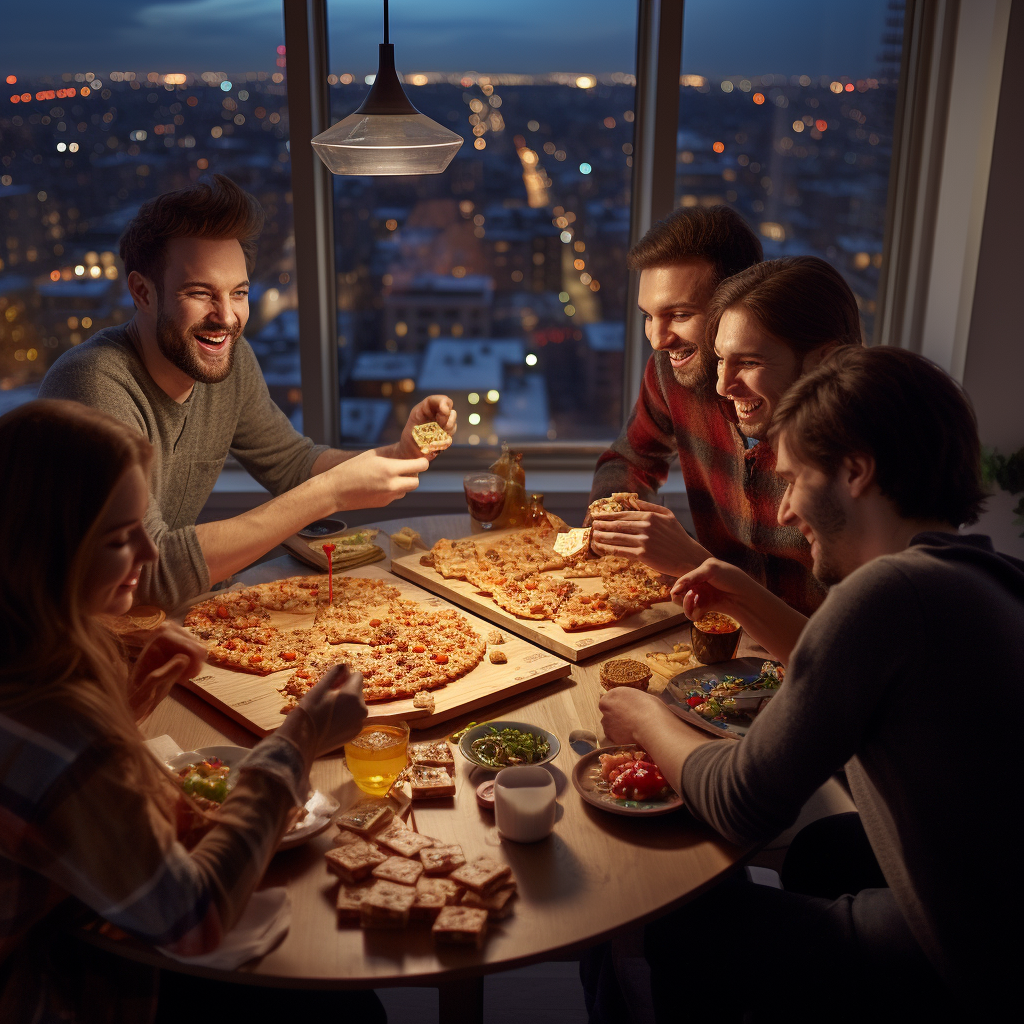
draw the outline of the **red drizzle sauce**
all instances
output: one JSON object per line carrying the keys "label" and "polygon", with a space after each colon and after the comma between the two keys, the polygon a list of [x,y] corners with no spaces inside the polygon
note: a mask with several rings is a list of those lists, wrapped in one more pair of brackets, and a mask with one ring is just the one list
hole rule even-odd
{"label": "red drizzle sauce", "polygon": [[333,553],[336,549],[336,545],[332,543],[324,543],[322,547],[328,560],[329,591],[329,597],[328,601],[329,605],[333,605]]}

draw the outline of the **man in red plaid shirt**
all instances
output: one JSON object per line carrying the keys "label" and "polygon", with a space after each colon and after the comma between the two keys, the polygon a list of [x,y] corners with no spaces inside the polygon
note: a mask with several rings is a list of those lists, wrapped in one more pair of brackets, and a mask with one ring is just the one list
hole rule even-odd
{"label": "man in red plaid shirt", "polygon": [[[809,545],[796,528],[780,526],[776,518],[785,486],[775,472],[775,457],[764,438],[774,406],[786,388],[836,343],[860,343],[860,327],[855,300],[840,276],[820,259],[805,257],[759,264],[762,246],[745,222],[728,207],[684,208],[655,225],[629,253],[629,267],[641,271],[638,300],[654,352],[647,364],[640,394],[624,431],[598,461],[590,500],[621,491],[639,494],[638,511],[602,515],[593,522],[592,549],[598,554],[628,554],[667,574],[682,575],[711,555],[732,563],[798,610],[809,615],[822,601],[826,590],[812,575]],[[697,539],[691,538],[670,510],[647,501],[666,481],[672,458],[679,458]]]}

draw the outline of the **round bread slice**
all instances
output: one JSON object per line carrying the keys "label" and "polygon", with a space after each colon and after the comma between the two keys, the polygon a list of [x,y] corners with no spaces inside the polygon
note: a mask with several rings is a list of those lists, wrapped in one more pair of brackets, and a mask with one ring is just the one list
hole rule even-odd
{"label": "round bread slice", "polygon": [[620,658],[610,660],[602,665],[600,671],[600,678],[603,688],[607,690],[617,686],[627,686],[646,691],[652,674],[651,669],[644,664],[633,659]]}

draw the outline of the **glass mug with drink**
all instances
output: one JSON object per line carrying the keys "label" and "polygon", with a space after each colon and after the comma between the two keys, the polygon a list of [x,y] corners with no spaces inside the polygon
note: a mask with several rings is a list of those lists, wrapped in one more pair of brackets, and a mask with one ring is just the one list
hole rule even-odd
{"label": "glass mug with drink", "polygon": [[491,529],[493,522],[501,513],[504,505],[507,480],[497,474],[480,472],[468,474],[464,479],[464,488],[468,509],[471,516],[485,530]]}
{"label": "glass mug with drink", "polygon": [[406,722],[367,724],[356,738],[345,744],[344,749],[347,764],[357,786],[370,796],[382,797],[387,794],[395,780],[408,763],[409,726]]}

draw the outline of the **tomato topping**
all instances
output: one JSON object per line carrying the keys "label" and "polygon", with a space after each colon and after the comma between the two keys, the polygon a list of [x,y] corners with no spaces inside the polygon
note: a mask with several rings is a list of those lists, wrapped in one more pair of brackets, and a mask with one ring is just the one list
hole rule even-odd
{"label": "tomato topping", "polygon": [[217,607],[217,614],[220,618],[224,619],[231,618],[231,613],[225,606],[221,605]]}
{"label": "tomato topping", "polygon": [[443,654],[437,654],[433,656],[433,660],[438,664],[447,664],[449,660],[447,655]]}
{"label": "tomato topping", "polygon": [[382,620],[375,618],[370,620],[369,621],[369,627],[375,627],[382,625]]}
{"label": "tomato topping", "polygon": [[254,654],[250,656],[250,662],[255,663],[262,662],[263,658],[262,654]]}
{"label": "tomato topping", "polygon": [[524,588],[528,590],[536,590],[538,585],[535,581],[528,581],[524,583]]}
{"label": "tomato topping", "polygon": [[426,648],[422,645],[414,645],[411,650],[416,653],[424,653]]}
{"label": "tomato topping", "polygon": [[635,761],[617,776],[611,787],[612,795],[620,799],[645,800],[659,793],[668,783],[656,765],[643,761]]}
{"label": "tomato topping", "polygon": [[224,642],[224,647],[230,650],[235,650],[237,646],[236,641],[229,639]]}
{"label": "tomato topping", "polygon": [[282,652],[281,656],[283,660],[288,661],[292,661],[296,660],[297,656],[297,652],[291,651],[286,652]]}

